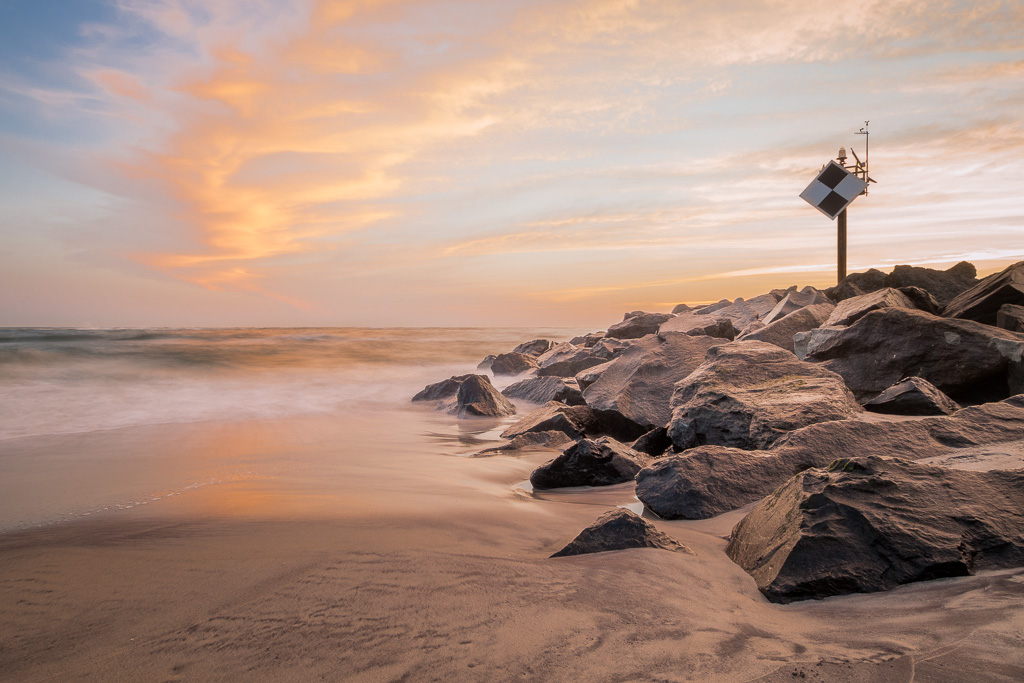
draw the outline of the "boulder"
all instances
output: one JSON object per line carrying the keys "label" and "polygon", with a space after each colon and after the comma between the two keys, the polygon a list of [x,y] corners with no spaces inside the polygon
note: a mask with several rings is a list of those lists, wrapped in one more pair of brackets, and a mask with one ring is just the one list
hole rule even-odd
{"label": "boulder", "polygon": [[706,321],[698,321],[695,326],[684,333],[691,336],[704,336],[717,338],[732,341],[737,335],[737,331],[732,321],[728,318],[721,318],[714,316],[707,316],[704,318],[711,318],[703,325],[700,323]]}
{"label": "boulder", "polygon": [[502,438],[513,439],[521,434],[546,431],[561,431],[575,440],[585,437],[610,436],[622,442],[632,442],[641,436],[645,430],[616,412],[595,410],[588,406],[568,406],[562,403],[550,402],[525,416],[502,432]]}
{"label": "boulder", "polygon": [[517,399],[533,403],[543,404],[554,401],[570,405],[581,405],[585,403],[581,392],[575,380],[565,378],[549,376],[550,377],[533,377],[521,380],[505,388],[501,393],[509,399]]}
{"label": "boulder", "polygon": [[996,325],[1000,328],[1019,333],[1024,333],[1024,306],[1011,304],[1003,304],[997,313]]}
{"label": "boulder", "polygon": [[692,308],[686,304],[682,303],[676,305],[671,312],[673,315],[685,312],[692,310]]}
{"label": "boulder", "polygon": [[[774,293],[756,296],[748,300],[738,298],[732,302],[724,300],[714,304],[682,313],[666,321],[660,328],[660,333],[677,332],[692,334],[708,334],[725,338],[731,333],[734,338],[737,331],[745,328],[769,312],[778,303],[778,298]],[[730,325],[723,321],[729,321]]]}
{"label": "boulder", "polygon": [[726,554],[753,577],[759,589],[769,600],[780,603],[845,594],[886,590],[908,583],[946,577],[969,576],[979,571],[1024,566],[1024,470],[976,472],[935,467],[898,459],[861,457],[837,459],[826,468],[804,471],[758,505],[733,530]]}
{"label": "boulder", "polygon": [[530,450],[556,450],[560,451],[570,444],[574,443],[574,439],[561,431],[549,430],[550,431],[530,432],[519,435],[511,439],[508,443],[485,449],[476,453],[471,457],[485,457],[519,451]]}
{"label": "boulder", "polygon": [[871,311],[889,307],[899,307],[911,309],[916,309],[912,301],[904,294],[898,290],[890,288],[883,288],[870,293],[845,299],[838,304],[823,326],[847,326],[857,321]]}
{"label": "boulder", "polygon": [[865,272],[850,274],[840,283],[836,286],[825,290],[825,294],[833,301],[838,302],[850,298],[872,292],[885,287],[886,273],[873,268]]}
{"label": "boulder", "polygon": [[589,348],[576,346],[570,343],[560,343],[547,352],[537,358],[538,365],[537,376],[548,376],[572,377],[584,369],[595,366],[610,360],[612,354],[604,350],[596,350],[597,346]]}
{"label": "boulder", "polygon": [[667,333],[662,335],[653,335],[637,340],[603,370],[598,378],[584,389],[583,395],[588,405],[598,410],[615,411],[644,428],[643,432],[665,425],[671,416],[670,404],[675,383],[686,377],[703,363],[708,350],[724,341],[705,336],[696,337],[678,333]]}
{"label": "boulder", "polygon": [[495,389],[486,376],[478,375],[470,375],[460,384],[453,402],[448,398],[447,411],[461,418],[470,417],[504,417],[516,414],[516,409],[504,396]]}
{"label": "boulder", "polygon": [[836,307],[829,302],[824,302],[803,307],[761,328],[740,336],[741,340],[761,341],[769,343],[794,353],[794,336],[800,332],[804,332],[817,328],[825,322]]}
{"label": "boulder", "polygon": [[935,315],[940,315],[943,306],[927,291],[919,287],[911,286],[898,287],[898,291],[904,295],[911,301],[915,308],[922,310]]}
{"label": "boulder", "polygon": [[673,316],[670,314],[637,312],[638,314],[628,317],[623,321],[610,327],[607,331],[606,336],[619,339],[633,339],[656,333],[661,325]]}
{"label": "boulder", "polygon": [[436,401],[453,397],[457,394],[458,390],[462,383],[473,375],[468,375],[454,376],[446,380],[429,385],[410,399],[415,402],[424,401]]}
{"label": "boulder", "polygon": [[544,353],[549,350],[554,346],[554,342],[544,339],[536,339],[531,341],[520,344],[513,349],[513,353],[521,353],[536,357]]}
{"label": "boulder", "polygon": [[940,305],[944,305],[967,289],[977,284],[976,271],[973,265],[967,262],[962,262],[945,271],[907,265],[897,265],[885,279],[884,283],[886,287],[896,288],[911,287],[918,287],[930,293]]}
{"label": "boulder", "polygon": [[805,358],[841,375],[857,396],[868,400],[905,377],[916,376],[927,380],[959,403],[998,400],[1010,395],[1009,374],[1011,361],[1019,363],[1024,352],[1024,336],[968,320],[941,318],[922,311],[893,307],[872,311],[847,327],[824,327],[807,332]]}
{"label": "boulder", "polygon": [[919,377],[910,377],[899,382],[890,387],[873,399],[864,404],[864,409],[878,413],[908,415],[950,415],[961,407],[929,382]]}
{"label": "boulder", "polygon": [[586,390],[592,384],[597,381],[603,372],[608,369],[613,361],[606,362],[586,369],[576,374],[575,379],[581,391]]}
{"label": "boulder", "polygon": [[490,370],[495,376],[505,375],[506,376],[512,376],[519,375],[537,368],[539,363],[534,356],[522,353],[515,352],[499,354],[492,360]]}
{"label": "boulder", "polygon": [[637,548],[652,548],[694,554],[691,550],[657,529],[654,525],[632,512],[623,508],[619,508],[601,515],[591,526],[586,528],[566,546],[550,557],[558,557]]}
{"label": "boulder", "polygon": [[768,325],[805,307],[820,304],[831,303],[827,296],[821,291],[809,286],[799,291],[793,290],[787,292],[783,298],[778,301],[772,309],[759,319],[767,326]]}
{"label": "boulder", "polygon": [[1004,304],[1024,305],[1024,261],[1021,261],[998,273],[985,278],[972,287],[964,291],[948,302],[943,310],[942,316],[970,320],[996,326],[998,312]]}
{"label": "boulder", "polygon": [[636,475],[648,462],[648,457],[609,437],[602,437],[596,440],[583,439],[567,448],[561,455],[534,470],[529,479],[535,489],[546,489],[581,486],[604,486],[632,481]]}
{"label": "boulder", "polygon": [[733,302],[727,299],[723,299],[715,303],[695,307],[691,309],[691,312],[698,313],[705,315],[710,314],[716,311],[732,305]]}
{"label": "boulder", "polygon": [[757,341],[740,341],[713,347],[708,351],[706,361],[691,374],[677,383],[671,400],[672,412],[668,433],[677,449],[683,450],[704,444],[722,445],[751,450],[765,447],[787,432],[817,422],[850,418],[862,412],[840,376],[816,365],[798,360],[793,354],[774,345]]}
{"label": "boulder", "polygon": [[483,372],[490,372],[492,364],[494,360],[497,356],[493,354],[488,354],[476,367],[476,369]]}
{"label": "boulder", "polygon": [[929,417],[906,421],[877,421],[845,420],[819,423],[791,432],[777,441],[771,450],[753,451],[704,446],[656,461],[638,474],[636,495],[650,510],[667,519],[701,519],[715,516],[754,502],[771,493],[793,475],[812,467],[823,467],[836,458],[869,455],[918,459],[953,455],[966,450],[1024,439],[1024,396],[1016,396],[1005,401],[961,409],[951,416]]}
{"label": "boulder", "polygon": [[664,454],[672,447],[672,443],[667,433],[667,427],[658,427],[644,434],[631,444],[631,448],[636,451],[655,457],[659,457]]}
{"label": "boulder", "polygon": [[569,343],[577,346],[581,346],[585,348],[589,348],[595,345],[599,341],[605,337],[604,331],[600,331],[572,338]]}

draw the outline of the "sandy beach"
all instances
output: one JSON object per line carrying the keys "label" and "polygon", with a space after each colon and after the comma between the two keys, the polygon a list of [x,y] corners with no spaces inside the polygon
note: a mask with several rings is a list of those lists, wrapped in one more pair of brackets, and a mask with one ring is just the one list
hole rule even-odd
{"label": "sandy beach", "polygon": [[[644,549],[556,559],[547,559],[606,509],[635,503],[632,484],[533,495],[521,486],[531,470],[552,456],[543,452],[485,458],[464,458],[495,439],[499,422],[467,421],[412,409],[252,422],[217,422],[126,428],[76,435],[6,440],[3,452],[8,492],[31,491],[31,475],[9,466],[27,451],[95,456],[88,472],[66,465],[51,471],[75,493],[68,503],[82,512],[71,520],[0,535],[0,672],[10,681],[209,681],[213,680],[524,681],[1015,681],[1024,675],[1024,569],[913,584],[887,593],[839,597],[780,606],[767,602],[748,575],[725,556],[726,537],[745,510],[702,521],[653,521],[696,555]],[[123,482],[132,474],[127,455],[145,443],[153,471],[162,482],[205,480],[210,484],[181,491],[167,486],[145,504],[89,513],[90,499],[104,480]],[[7,496],[5,515],[31,505]]]}

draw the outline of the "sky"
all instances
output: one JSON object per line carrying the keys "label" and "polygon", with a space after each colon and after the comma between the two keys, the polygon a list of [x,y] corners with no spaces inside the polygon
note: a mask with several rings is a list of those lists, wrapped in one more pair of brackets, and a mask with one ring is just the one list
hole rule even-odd
{"label": "sky", "polygon": [[560,326],[605,328],[631,310],[668,311],[676,304],[755,296],[775,287],[835,284],[836,225],[797,196],[842,146],[870,156],[871,189],[849,208],[849,271],[911,264],[943,269],[967,259],[988,275],[1024,257],[1024,1],[868,1],[863,2],[627,0],[0,0],[0,326]]}

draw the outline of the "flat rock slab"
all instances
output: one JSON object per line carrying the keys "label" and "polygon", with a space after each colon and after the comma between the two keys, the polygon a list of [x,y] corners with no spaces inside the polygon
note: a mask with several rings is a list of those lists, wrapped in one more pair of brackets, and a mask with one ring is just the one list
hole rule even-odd
{"label": "flat rock slab", "polygon": [[652,524],[629,510],[620,508],[604,514],[562,549],[550,556],[559,557],[638,548],[652,548],[694,554],[691,550],[659,530]]}
{"label": "flat rock slab", "polygon": [[508,443],[485,449],[476,453],[471,457],[485,457],[522,451],[537,450],[562,450],[576,441],[561,431],[551,430],[550,431],[530,432],[513,437]]}
{"label": "flat rock slab", "polygon": [[799,308],[793,312],[768,324],[761,328],[741,336],[740,340],[760,341],[767,342],[794,353],[794,336],[799,333],[813,330],[824,324],[835,308],[833,304],[827,302],[814,304]]}
{"label": "flat rock slab", "polygon": [[872,311],[889,307],[898,307],[912,309],[917,308],[909,297],[898,290],[887,287],[862,295],[849,298],[840,302],[822,325],[829,326],[850,325]]}
{"label": "flat rock slab", "polygon": [[887,590],[903,584],[930,579],[971,575],[979,571],[1024,565],[1024,470],[975,472],[934,467],[903,460],[872,457],[840,458],[824,469],[817,468],[802,472],[752,510],[734,529],[726,553],[754,578],[760,591],[771,601],[780,603],[852,593]]}
{"label": "flat rock slab", "polygon": [[670,404],[676,382],[686,377],[704,362],[708,350],[724,341],[705,336],[695,337],[680,333],[668,333],[661,335],[653,335],[637,340],[604,368],[596,380],[587,386],[583,392],[586,403],[597,410],[615,411],[647,430],[665,425],[670,419],[672,410]]}
{"label": "flat rock slab", "polygon": [[960,406],[928,381],[918,377],[910,377],[899,382],[864,404],[865,409],[876,413],[907,415],[949,415],[960,409]]}
{"label": "flat rock slab", "polygon": [[1024,261],[1021,261],[998,273],[985,278],[950,301],[943,310],[942,316],[970,320],[992,325],[997,325],[998,312],[1004,304],[1024,305]]}
{"label": "flat rock slab", "polygon": [[841,375],[858,397],[869,399],[906,377],[914,376],[924,378],[955,400],[967,402],[1000,400],[1010,394],[1010,363],[1019,363],[1024,352],[1024,336],[977,322],[939,317],[917,310],[893,307],[872,311],[848,327],[823,327],[806,333],[806,359]]}
{"label": "flat rock slab", "polygon": [[586,403],[575,379],[549,376],[547,377],[533,377],[521,380],[505,388],[501,393],[508,398],[516,399],[539,404],[545,404],[552,401],[573,405],[582,405]]}
{"label": "flat rock slab", "polygon": [[805,289],[788,291],[782,299],[766,314],[760,318],[761,322],[768,325],[805,307],[820,304],[831,303],[825,293],[812,287],[805,287]]}
{"label": "flat rock slab", "polygon": [[805,469],[825,466],[836,458],[869,455],[919,459],[973,453],[970,449],[1024,441],[1024,396],[1015,396],[1006,401],[965,408],[950,416],[880,421],[845,420],[819,423],[791,432],[778,441],[771,450],[747,451],[731,448],[704,446],[657,460],[637,474],[636,496],[653,512],[666,519],[705,519],[736,509],[767,496],[793,476]]}
{"label": "flat rock slab", "polygon": [[649,462],[650,458],[609,437],[602,437],[595,440],[583,439],[567,448],[561,455],[534,470],[529,479],[535,489],[548,489],[581,486],[606,486],[631,481],[642,468]]}
{"label": "flat rock slab", "polygon": [[705,444],[726,446],[752,450],[766,447],[787,432],[817,422],[846,419],[859,414],[861,409],[840,376],[816,365],[798,360],[793,354],[771,344],[757,341],[740,341],[713,347],[708,351],[707,360],[688,376],[677,383],[671,401],[673,410],[667,431],[677,449],[684,450]]}
{"label": "flat rock slab", "polygon": [[527,415],[500,434],[504,438],[513,439],[522,434],[545,431],[559,431],[574,439],[589,437],[610,436],[625,443],[631,442],[642,436],[645,430],[616,412],[596,410],[588,406],[569,406],[556,402],[550,402]]}

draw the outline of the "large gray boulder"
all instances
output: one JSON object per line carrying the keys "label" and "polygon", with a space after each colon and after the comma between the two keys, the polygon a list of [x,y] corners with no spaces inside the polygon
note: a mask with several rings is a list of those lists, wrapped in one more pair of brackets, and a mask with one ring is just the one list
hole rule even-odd
{"label": "large gray boulder", "polygon": [[824,469],[811,469],[798,475],[752,510],[734,529],[726,553],[755,579],[757,586],[769,600],[780,603],[852,593],[880,591],[916,581],[971,575],[979,571],[1024,565],[1024,470],[975,472],[934,467],[898,459],[859,457],[838,459]]}
{"label": "large gray boulder", "polygon": [[989,325],[996,325],[998,312],[1004,304],[1024,305],[1024,261],[1021,261],[998,273],[985,278],[950,301],[943,310],[942,316],[976,321]]}
{"label": "large gray boulder", "polygon": [[884,283],[886,287],[896,288],[911,287],[918,287],[930,293],[940,305],[944,305],[964,291],[977,284],[975,267],[967,262],[961,262],[945,271],[907,265],[897,265],[885,279]]}
{"label": "large gray boulder", "polygon": [[872,311],[848,327],[821,327],[806,334],[806,359],[841,375],[857,396],[868,400],[905,377],[916,376],[927,380],[955,400],[968,403],[1003,399],[1011,394],[1009,374],[1011,363],[1019,363],[1024,352],[1024,336],[972,321],[937,317],[922,311],[893,307]]}
{"label": "large gray boulder", "polygon": [[775,320],[769,324],[754,331],[741,336],[740,340],[760,341],[769,343],[794,353],[794,336],[799,333],[818,328],[826,321],[836,307],[832,303],[825,302],[802,307],[783,317]]}
{"label": "large gray boulder", "polygon": [[863,317],[869,312],[883,308],[898,307],[913,309],[917,308],[911,299],[897,289],[889,288],[883,288],[870,293],[845,299],[838,304],[832,313],[822,326],[848,326]]}
{"label": "large gray boulder", "polygon": [[547,377],[532,377],[521,380],[505,388],[501,393],[509,399],[516,399],[533,403],[542,404],[554,401],[571,405],[583,405],[585,401],[575,380],[559,377],[549,376]]}
{"label": "large gray boulder", "polygon": [[961,409],[953,415],[896,421],[875,421],[847,420],[818,423],[789,433],[778,441],[771,450],[752,451],[704,446],[658,460],[637,475],[637,497],[650,509],[663,518],[703,519],[736,509],[768,495],[793,475],[805,469],[825,466],[835,458],[872,455],[918,459],[952,455],[965,450],[1024,439],[1024,396],[1016,396],[1005,401]]}
{"label": "large gray boulder", "polygon": [[558,557],[639,548],[652,548],[694,554],[691,550],[657,529],[654,525],[629,510],[619,508],[605,513],[590,526],[586,528],[566,546],[550,557]]}
{"label": "large gray boulder", "polygon": [[671,401],[673,411],[667,431],[677,449],[682,450],[705,444],[720,445],[746,449],[764,448],[789,431],[817,422],[846,419],[858,414],[862,411],[840,376],[817,365],[800,361],[791,353],[771,344],[757,341],[740,341],[713,347],[708,351],[706,361],[691,374],[677,383]]}
{"label": "large gray boulder", "polygon": [[606,336],[619,339],[633,339],[656,333],[661,325],[673,315],[670,314],[637,312],[630,315],[623,321],[608,328]]}
{"label": "large gray boulder", "polygon": [[531,341],[520,344],[513,349],[513,353],[520,353],[530,355],[536,357],[548,351],[554,346],[554,342],[546,339],[536,339]]}
{"label": "large gray boulder", "polygon": [[671,416],[671,400],[675,383],[686,377],[703,363],[708,349],[724,342],[720,339],[676,333],[667,333],[662,335],[651,335],[638,340],[605,367],[596,380],[585,388],[583,396],[589,406],[599,410],[616,411],[647,430],[665,425]]}
{"label": "large gray boulder", "polygon": [[642,436],[645,430],[615,411],[606,411],[596,410],[588,406],[569,406],[556,402],[550,402],[525,416],[502,432],[501,437],[512,440],[517,436],[533,432],[554,431],[561,431],[575,440],[585,437],[611,436],[617,440],[626,443],[631,442]]}
{"label": "large gray boulder", "polygon": [[490,364],[490,371],[496,376],[513,376],[522,374],[535,369],[538,367],[538,362],[534,356],[522,353],[512,352],[510,353],[497,354]]}
{"label": "large gray boulder", "polygon": [[537,358],[538,365],[537,376],[546,376],[572,377],[581,371],[608,361],[615,355],[615,351],[601,341],[597,341],[593,347],[580,347],[567,342],[560,343]]}
{"label": "large gray boulder", "polygon": [[437,401],[448,398],[454,397],[462,383],[472,375],[466,375],[454,376],[448,379],[429,385],[412,397],[412,402],[431,401]]}
{"label": "large gray boulder", "polygon": [[877,396],[864,404],[865,409],[877,413],[907,415],[949,415],[960,409],[960,406],[928,381],[918,377],[911,377],[900,381],[887,389]]}
{"label": "large gray boulder", "polygon": [[649,461],[649,457],[609,437],[602,437],[595,440],[583,439],[569,447],[559,456],[534,470],[530,477],[530,482],[535,489],[548,489],[581,486],[604,486],[632,481],[636,475]]}

